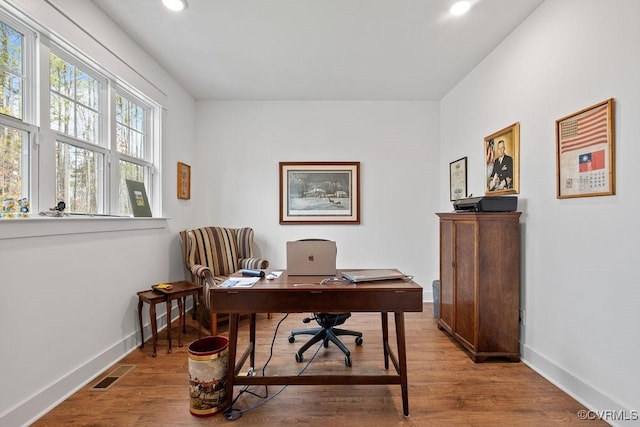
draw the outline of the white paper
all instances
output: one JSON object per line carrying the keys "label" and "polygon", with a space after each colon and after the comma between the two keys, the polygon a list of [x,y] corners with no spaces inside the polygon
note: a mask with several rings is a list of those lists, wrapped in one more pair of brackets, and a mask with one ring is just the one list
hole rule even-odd
{"label": "white paper", "polygon": [[224,282],[218,286],[222,288],[231,288],[252,287],[261,277],[234,277],[228,279]]}

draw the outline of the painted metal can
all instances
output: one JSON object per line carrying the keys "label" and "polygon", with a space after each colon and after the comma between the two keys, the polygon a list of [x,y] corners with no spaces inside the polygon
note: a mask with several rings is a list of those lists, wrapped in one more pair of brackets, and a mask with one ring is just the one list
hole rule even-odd
{"label": "painted metal can", "polygon": [[209,416],[226,409],[229,403],[226,393],[226,381],[228,365],[228,338],[220,336],[210,336],[196,340],[188,346],[189,360],[189,377],[190,411],[194,416]]}

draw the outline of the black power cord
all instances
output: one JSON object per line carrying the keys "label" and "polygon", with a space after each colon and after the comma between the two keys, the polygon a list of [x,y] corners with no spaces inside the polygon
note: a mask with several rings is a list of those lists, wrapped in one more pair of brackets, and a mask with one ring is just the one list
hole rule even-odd
{"label": "black power cord", "polygon": [[[251,411],[260,407],[273,399],[285,390],[289,385],[285,385],[273,395],[269,396],[268,391],[268,386],[265,385],[265,396],[261,396],[248,390],[249,385],[242,389],[232,401],[229,409],[224,414],[225,419],[229,421],[234,421],[240,419],[244,413]],[[260,398],[265,399],[257,404],[246,409],[234,409],[233,406],[244,392]],[[275,329],[270,348],[270,354],[267,360],[261,370],[264,377],[266,368],[273,356],[273,349],[279,328],[282,323],[289,315],[287,312],[278,323]],[[299,377],[306,371],[317,355],[322,347],[322,341],[313,355],[298,374]]]}

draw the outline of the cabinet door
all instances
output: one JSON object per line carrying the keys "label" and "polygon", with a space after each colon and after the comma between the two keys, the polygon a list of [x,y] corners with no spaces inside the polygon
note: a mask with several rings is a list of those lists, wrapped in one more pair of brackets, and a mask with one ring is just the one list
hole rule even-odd
{"label": "cabinet door", "polygon": [[454,310],[454,283],[453,222],[442,220],[440,223],[440,324],[452,334]]}
{"label": "cabinet door", "polygon": [[519,221],[502,218],[498,220],[481,221],[480,228],[480,242],[483,249],[479,252],[478,259],[479,276],[478,295],[479,330],[478,343],[479,351],[485,351],[499,353],[519,353],[519,296],[520,254]]}
{"label": "cabinet door", "polygon": [[454,234],[455,238],[455,307],[454,334],[466,344],[471,350],[475,350],[477,344],[476,297],[476,221],[456,221]]}

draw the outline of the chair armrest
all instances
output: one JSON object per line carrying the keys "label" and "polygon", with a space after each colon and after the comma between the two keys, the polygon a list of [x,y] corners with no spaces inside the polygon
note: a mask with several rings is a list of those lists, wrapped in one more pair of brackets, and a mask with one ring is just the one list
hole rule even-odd
{"label": "chair armrest", "polygon": [[238,260],[239,262],[239,267],[242,269],[264,269],[268,268],[269,264],[268,260],[260,258],[242,258]]}
{"label": "chair armrest", "polygon": [[202,301],[208,310],[210,306],[209,297],[209,289],[216,285],[216,281],[214,277],[210,268],[204,265],[195,264],[191,267],[192,279],[194,282],[202,287],[201,301]]}
{"label": "chair armrest", "polygon": [[191,272],[194,279],[198,284],[203,285],[205,281],[210,281],[211,283],[215,283],[212,272],[210,268],[204,265],[198,264],[194,264],[191,268]]}

